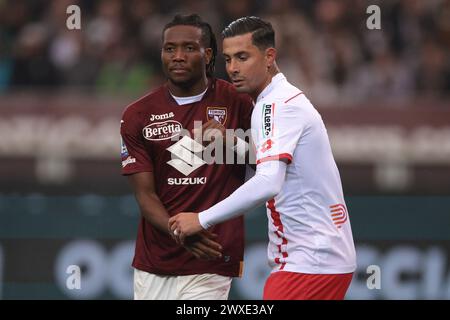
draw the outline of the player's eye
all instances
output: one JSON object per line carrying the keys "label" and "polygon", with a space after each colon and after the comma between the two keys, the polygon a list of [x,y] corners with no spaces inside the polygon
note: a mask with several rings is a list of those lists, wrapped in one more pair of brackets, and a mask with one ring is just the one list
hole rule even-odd
{"label": "player's eye", "polygon": [[188,45],[190,46],[186,46],[186,50],[189,52],[191,52],[195,50],[194,46]]}
{"label": "player's eye", "polygon": [[246,61],[248,57],[245,55],[241,55],[237,57],[239,58],[238,59],[241,61]]}
{"label": "player's eye", "polygon": [[165,51],[170,53],[174,51],[174,48],[172,47],[165,47],[164,50]]}
{"label": "player's eye", "polygon": [[225,63],[228,64],[230,63],[231,59],[229,58],[225,58]]}

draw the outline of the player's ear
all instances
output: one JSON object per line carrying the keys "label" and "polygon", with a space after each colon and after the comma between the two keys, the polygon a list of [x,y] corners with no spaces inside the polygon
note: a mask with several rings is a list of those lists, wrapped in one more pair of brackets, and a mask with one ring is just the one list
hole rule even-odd
{"label": "player's ear", "polygon": [[206,64],[209,64],[212,59],[212,48],[205,48],[205,60]]}
{"label": "player's ear", "polygon": [[265,56],[268,68],[272,66],[274,63],[275,62],[277,53],[275,48],[271,47],[265,50]]}

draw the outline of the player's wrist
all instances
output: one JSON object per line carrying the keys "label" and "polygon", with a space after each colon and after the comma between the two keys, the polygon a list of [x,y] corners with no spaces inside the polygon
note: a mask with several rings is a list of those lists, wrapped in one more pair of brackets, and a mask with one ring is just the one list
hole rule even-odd
{"label": "player's wrist", "polygon": [[206,230],[212,226],[212,225],[208,218],[207,219],[207,215],[206,211],[201,211],[203,212],[199,212],[197,216],[199,224],[200,225],[202,229]]}

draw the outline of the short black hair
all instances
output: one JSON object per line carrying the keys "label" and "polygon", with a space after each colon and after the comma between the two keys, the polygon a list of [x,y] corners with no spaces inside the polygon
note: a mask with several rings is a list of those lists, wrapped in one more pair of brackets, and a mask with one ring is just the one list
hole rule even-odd
{"label": "short black hair", "polygon": [[203,45],[207,48],[212,48],[212,56],[210,61],[206,68],[207,75],[212,77],[214,74],[215,65],[215,61],[217,53],[217,45],[216,38],[214,34],[210,25],[206,22],[202,20],[198,14],[192,14],[188,15],[176,14],[172,21],[171,21],[164,26],[162,33],[162,37],[164,40],[164,32],[168,29],[174,26],[184,25],[198,27],[202,32],[202,36],[201,40]]}
{"label": "short black hair", "polygon": [[236,36],[241,35],[248,33],[252,33],[252,43],[257,47],[262,50],[266,49],[270,47],[275,47],[275,33],[273,28],[270,22],[267,22],[258,17],[252,16],[247,16],[238,19],[232,22],[223,30],[221,35],[223,39]]}

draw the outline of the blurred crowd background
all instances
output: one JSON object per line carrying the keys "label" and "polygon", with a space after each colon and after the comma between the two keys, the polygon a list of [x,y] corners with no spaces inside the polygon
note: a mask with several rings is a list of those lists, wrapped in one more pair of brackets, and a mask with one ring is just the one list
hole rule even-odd
{"label": "blurred crowd background", "polygon": [[[99,1],[79,0],[0,0],[0,91],[31,89],[36,90],[83,90],[96,93],[114,93],[136,95],[163,81],[160,65],[161,28],[177,13],[198,13],[213,26],[215,32],[218,36],[222,29],[236,18],[247,15],[258,15],[271,21],[276,31],[280,67],[292,82],[300,87],[318,104],[360,104],[373,99],[391,103],[406,103],[423,98],[448,98],[450,90],[450,0],[396,0],[378,1],[352,0],[235,0],[219,1],[197,0],[105,0]],[[81,7],[81,31],[73,31],[66,28],[66,7],[75,3]],[[381,9],[381,30],[369,30],[366,26],[366,9],[369,4],[377,4]],[[217,77],[226,78],[221,57],[218,58]]]}
{"label": "blurred crowd background", "polygon": [[[165,81],[160,65],[162,27],[177,13],[198,13],[211,24],[221,46],[219,33],[234,19],[247,15],[258,15],[270,21],[276,30],[279,66],[290,81],[304,91],[323,117],[341,176],[357,250],[358,266],[347,299],[450,299],[450,0],[127,0],[0,0],[0,299],[131,299],[133,295],[131,263],[138,221],[140,214],[130,187],[120,173],[120,119],[125,106]],[[265,207],[261,206],[246,216],[246,253],[243,279],[233,281],[231,299],[259,299],[269,270],[266,262],[267,222]],[[81,9],[81,30],[68,30],[66,9],[75,3]],[[381,30],[369,30],[366,26],[368,5],[378,5],[381,11]],[[81,290],[72,290],[66,284],[70,264],[81,266]],[[381,288],[370,289],[368,285],[368,266],[380,266]],[[220,48],[215,72],[218,77],[227,79]]]}

